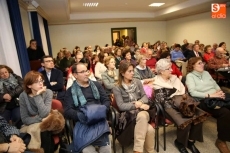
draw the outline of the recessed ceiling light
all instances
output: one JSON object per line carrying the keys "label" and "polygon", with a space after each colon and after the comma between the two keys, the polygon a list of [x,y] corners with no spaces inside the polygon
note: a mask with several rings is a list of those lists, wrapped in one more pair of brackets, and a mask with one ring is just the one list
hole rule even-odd
{"label": "recessed ceiling light", "polygon": [[96,3],[83,3],[83,6],[88,7],[97,7],[99,3],[98,2]]}
{"label": "recessed ceiling light", "polygon": [[148,6],[152,7],[158,7],[164,5],[166,3],[153,3]]}

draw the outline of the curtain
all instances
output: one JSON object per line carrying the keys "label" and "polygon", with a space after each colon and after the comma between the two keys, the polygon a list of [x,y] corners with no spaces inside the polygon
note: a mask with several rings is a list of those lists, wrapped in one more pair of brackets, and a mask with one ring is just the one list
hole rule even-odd
{"label": "curtain", "polygon": [[43,46],[40,32],[39,24],[37,12],[30,12],[32,24],[32,29],[34,37],[34,38],[37,42],[37,45],[41,47]]}
{"label": "curtain", "polygon": [[[12,11],[17,11],[18,15],[20,16],[19,6],[18,5],[18,1],[16,0],[12,0],[8,1],[4,0],[0,0],[0,44],[0,64],[3,64],[8,66],[11,67],[16,74],[22,76],[23,73],[23,76],[25,72],[22,66],[26,66],[23,64],[19,63],[19,60],[17,50],[15,40],[12,29],[13,27],[13,25],[11,26],[9,11],[13,7],[15,10]],[[21,26],[22,28],[22,25],[19,24],[22,22],[18,22],[20,23],[17,23],[19,27]],[[24,39],[24,37],[22,38],[20,37],[19,39]],[[11,3],[7,5],[7,2]],[[16,13],[16,18],[18,17]],[[27,59],[28,61],[28,57],[26,55]],[[14,7],[18,6],[15,9]],[[8,7],[9,5],[9,9],[8,11]],[[24,41],[26,40],[22,40],[22,42]],[[25,43],[21,45],[25,45]],[[29,65],[28,63],[27,67]]]}
{"label": "curtain", "polygon": [[19,7],[18,0],[7,0],[7,4],[8,6],[11,23],[14,37],[16,48],[17,54],[18,52],[18,57],[21,69],[22,75],[23,77],[29,70],[30,72],[30,66],[27,51],[25,39],[22,22],[20,11]]}
{"label": "curtain", "polygon": [[46,36],[47,43],[48,47],[49,55],[52,56],[53,56],[52,53],[52,49],[50,39],[49,31],[48,27],[48,23],[46,19],[43,18],[44,27]]}

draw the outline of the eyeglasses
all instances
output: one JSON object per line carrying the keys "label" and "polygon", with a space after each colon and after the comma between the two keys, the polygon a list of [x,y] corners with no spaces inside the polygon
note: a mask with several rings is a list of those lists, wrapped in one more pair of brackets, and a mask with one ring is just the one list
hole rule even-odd
{"label": "eyeglasses", "polygon": [[134,70],[129,70],[128,73],[130,73],[134,72]]}
{"label": "eyeglasses", "polygon": [[54,61],[52,60],[46,60],[48,61],[43,61],[49,63]]}
{"label": "eyeglasses", "polygon": [[171,71],[173,69],[170,67],[164,70],[168,70]]}
{"label": "eyeglasses", "polygon": [[87,70],[82,70],[84,71],[76,72],[77,73],[84,74],[85,73],[89,73],[91,71]]}
{"label": "eyeglasses", "polygon": [[38,80],[33,83],[39,84],[40,83],[44,83],[44,80]]}
{"label": "eyeglasses", "polygon": [[206,63],[202,62],[198,62],[198,65],[204,65]]}

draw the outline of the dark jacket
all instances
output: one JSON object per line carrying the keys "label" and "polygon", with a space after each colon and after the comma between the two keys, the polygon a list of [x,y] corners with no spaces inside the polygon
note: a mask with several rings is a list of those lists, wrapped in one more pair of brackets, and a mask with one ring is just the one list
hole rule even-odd
{"label": "dark jacket", "polygon": [[[64,109],[64,114],[66,118],[74,120],[75,122],[79,121],[77,114],[77,107],[75,107],[74,102],[72,97],[71,88],[73,87],[71,87],[66,91],[65,98],[63,105]],[[86,104],[90,103],[91,104],[101,104],[106,106],[107,108],[107,110],[109,110],[110,104],[110,100],[108,96],[102,86],[99,82],[93,81],[97,88],[100,94],[100,100],[88,99],[86,98],[87,103]],[[84,96],[86,94],[88,94],[83,92]]]}
{"label": "dark jacket", "polygon": [[[188,60],[193,57],[197,57],[196,56],[193,50],[192,50],[188,52],[187,55],[187,60]],[[199,52],[197,53],[200,55],[198,56],[202,58],[202,54]]]}
{"label": "dark jacket", "polygon": [[[19,76],[15,74],[11,74],[17,79],[18,83],[18,85],[15,89],[9,90],[8,91],[5,87],[4,90],[5,88],[4,92],[5,91],[4,93],[0,93],[0,112],[3,112],[4,111],[6,107],[16,107],[18,104],[18,102],[16,98],[18,98],[21,93],[23,92],[23,79]],[[3,98],[4,95],[8,93],[11,97],[12,97],[11,102],[5,102],[5,100]]]}
{"label": "dark jacket", "polygon": [[[53,68],[51,71],[50,81],[49,79],[48,79],[46,71],[44,69],[41,73],[43,74],[46,87],[51,90],[54,91],[58,92],[57,95],[57,99],[62,100],[64,99],[65,91],[63,91],[64,83],[63,75],[62,71],[61,71],[57,69]],[[57,82],[57,84],[52,86],[51,86],[50,82]]]}
{"label": "dark jacket", "polygon": [[29,56],[29,61],[38,60],[40,60],[45,54],[43,50],[40,46],[39,47],[38,45],[36,50],[34,50],[29,47],[27,48],[28,58]]}
{"label": "dark jacket", "polygon": [[[71,90],[71,86],[66,92],[65,98],[65,102],[63,104],[65,117],[73,120],[77,122],[75,127],[74,130],[74,143],[78,144],[74,146],[74,152],[80,152],[87,146],[93,143],[97,140],[100,139],[100,141],[99,145],[103,143],[108,141],[108,135],[109,129],[108,124],[106,120],[104,121],[98,122],[97,124],[88,126],[88,125],[79,122],[80,116],[78,116],[79,112],[79,107],[76,107],[73,100]],[[83,94],[85,97],[87,102],[86,105],[89,104],[99,104],[104,105],[108,108],[106,109],[109,110],[110,102],[110,100],[100,83],[96,82],[93,82],[97,88],[99,93],[100,93],[100,100],[97,100],[92,97],[92,93],[84,93],[84,87],[81,87]],[[85,89],[88,88],[87,86]]]}

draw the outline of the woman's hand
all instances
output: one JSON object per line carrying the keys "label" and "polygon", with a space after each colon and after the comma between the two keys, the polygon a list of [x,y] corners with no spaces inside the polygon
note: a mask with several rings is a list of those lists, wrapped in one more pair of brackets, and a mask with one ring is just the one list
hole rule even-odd
{"label": "woman's hand", "polygon": [[37,91],[37,95],[39,95],[46,91],[46,86],[43,86],[42,89],[41,89]]}
{"label": "woman's hand", "polygon": [[225,96],[225,93],[223,91],[219,90],[218,91],[214,92],[216,93],[210,94],[210,98],[211,97],[223,98],[224,100]]}
{"label": "woman's hand", "polygon": [[5,94],[3,97],[3,99],[7,102],[11,102],[9,101],[13,98],[8,94]]}
{"label": "woman's hand", "polygon": [[19,137],[15,135],[12,135],[10,139],[11,142],[16,142],[23,143],[23,140]]}
{"label": "woman's hand", "polygon": [[144,110],[149,110],[150,106],[146,104],[142,104],[140,108]]}
{"label": "woman's hand", "polygon": [[50,115],[52,113],[49,113],[48,116],[42,119],[42,122],[46,120]]}
{"label": "woman's hand", "polygon": [[140,108],[143,103],[139,101],[136,101],[135,103],[135,107],[138,108]]}
{"label": "woman's hand", "polygon": [[10,147],[8,151],[8,153],[23,153],[26,149],[26,147],[24,143],[20,143],[15,141],[10,143],[9,142]]}

